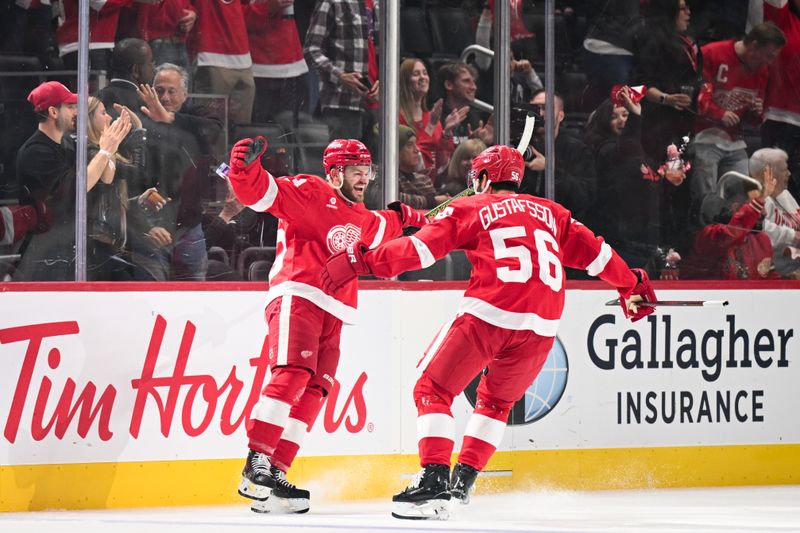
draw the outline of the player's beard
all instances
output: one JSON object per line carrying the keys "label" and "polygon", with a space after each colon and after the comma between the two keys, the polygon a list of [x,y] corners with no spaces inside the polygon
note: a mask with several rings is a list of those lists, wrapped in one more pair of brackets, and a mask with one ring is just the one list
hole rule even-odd
{"label": "player's beard", "polygon": [[341,194],[347,199],[352,202],[356,203],[360,203],[364,201],[364,195],[366,191],[368,184],[364,186],[364,191],[361,195],[361,198],[358,198],[353,188],[353,185],[346,182],[345,181],[340,189]]}

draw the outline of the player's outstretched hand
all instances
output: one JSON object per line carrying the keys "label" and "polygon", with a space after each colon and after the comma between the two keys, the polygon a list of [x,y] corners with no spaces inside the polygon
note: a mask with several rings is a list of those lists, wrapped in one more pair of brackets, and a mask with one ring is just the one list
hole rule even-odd
{"label": "player's outstretched hand", "polygon": [[637,268],[630,271],[637,277],[637,284],[630,290],[618,290],[620,297],[620,303],[623,309],[625,316],[635,322],[654,312],[654,307],[637,305],[640,301],[653,302],[657,301],[656,295],[651,285],[646,271]]}
{"label": "player's outstretched hand", "polygon": [[345,250],[331,256],[327,261],[321,273],[321,281],[323,290],[329,294],[335,292],[348,283],[359,276],[371,274],[369,267],[366,263],[363,255],[366,247],[359,243],[355,246],[348,246]]}
{"label": "player's outstretched hand", "polygon": [[237,170],[241,170],[245,169],[260,159],[261,155],[265,152],[268,143],[264,137],[259,136],[255,138],[244,138],[235,143],[232,149],[229,163],[231,168]]}
{"label": "player's outstretched hand", "polygon": [[427,224],[429,220],[425,217],[425,213],[426,212],[414,209],[399,201],[388,203],[387,208],[395,211],[399,213],[403,227],[415,227],[420,228]]}

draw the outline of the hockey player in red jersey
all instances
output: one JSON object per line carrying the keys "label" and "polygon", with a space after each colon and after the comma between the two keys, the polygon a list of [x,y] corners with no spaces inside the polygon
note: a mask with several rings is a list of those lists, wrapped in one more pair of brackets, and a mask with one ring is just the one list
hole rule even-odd
{"label": "hockey player in red jersey", "polygon": [[249,451],[239,489],[241,495],[254,500],[253,511],[268,512],[266,501],[271,497],[283,508],[297,513],[309,510],[309,492],[291,485],[285,477],[308,429],[319,413],[323,398],[331,387],[338,364],[341,327],[343,323],[353,323],[356,314],[357,282],[353,279],[332,291],[322,287],[318,273],[329,256],[361,241],[373,247],[402,233],[403,227],[423,225],[426,221],[423,214],[397,202],[385,211],[370,211],[363,205],[364,193],[373,175],[370,151],[359,141],[342,139],[331,142],[322,155],[327,180],[307,174],[275,178],[259,164],[267,142],[259,137],[237,141],[232,150],[228,178],[237,197],[245,205],[256,211],[267,211],[279,218],[275,261],[269,275],[270,287],[267,297],[265,317],[268,324],[271,376],[251,414],[252,424],[248,431]]}
{"label": "hockey player in red jersey", "polygon": [[[565,290],[564,266],[583,269],[618,288],[626,317],[637,320],[652,312],[654,308],[635,305],[643,300],[656,301],[645,271],[630,268],[601,238],[572,218],[569,211],[551,200],[517,193],[525,165],[520,152],[505,146],[492,146],[477,156],[472,163],[473,183],[478,194],[451,202],[433,221],[411,237],[402,238],[370,250],[363,246],[354,246],[330,258],[322,275],[323,283],[330,291],[364,273],[388,278],[404,271],[427,267],[454,249],[464,249],[473,266],[471,278],[454,320],[442,328],[419,365],[424,370],[414,389],[421,470],[409,487],[392,498],[394,517],[447,519],[450,497],[466,503],[478,473],[484,468],[502,438],[510,410],[539,373],[554,342],[564,304]],[[450,460],[454,445],[455,423],[450,409],[453,400],[483,368],[487,368],[477,389],[476,407],[467,424],[457,464],[450,473]]]}

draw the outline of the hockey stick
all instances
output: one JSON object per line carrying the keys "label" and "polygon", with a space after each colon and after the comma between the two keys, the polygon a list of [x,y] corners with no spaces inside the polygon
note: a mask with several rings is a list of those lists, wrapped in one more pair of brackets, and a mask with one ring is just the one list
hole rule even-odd
{"label": "hockey stick", "polygon": [[[636,302],[636,306],[653,307],[694,307],[717,306],[726,306],[730,303],[726,300],[664,300],[662,301],[648,302],[646,301]],[[613,306],[620,305],[620,299],[615,299],[610,301],[606,302],[605,306]]]}
{"label": "hockey stick", "polygon": [[[516,148],[523,155],[529,144],[534,130],[535,120],[535,116],[530,112],[526,117],[525,125],[523,131],[520,142]],[[468,188],[459,193],[436,206],[425,214],[425,218],[432,219],[443,210],[453,201],[459,198],[470,196],[476,193],[472,187],[468,187]]]}

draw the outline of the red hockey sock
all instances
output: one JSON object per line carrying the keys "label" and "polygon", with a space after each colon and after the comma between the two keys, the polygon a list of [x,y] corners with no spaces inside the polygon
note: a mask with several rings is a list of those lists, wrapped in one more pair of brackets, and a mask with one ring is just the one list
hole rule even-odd
{"label": "red hockey sock", "polygon": [[288,422],[291,408],[305,388],[310,376],[310,371],[297,367],[280,367],[274,369],[269,383],[263,390],[261,399],[252,410],[251,417],[253,423],[248,432],[250,449],[270,455],[272,454]]}

